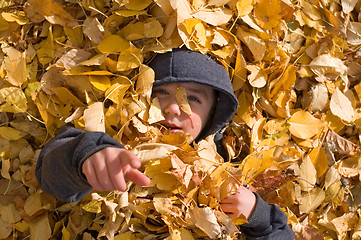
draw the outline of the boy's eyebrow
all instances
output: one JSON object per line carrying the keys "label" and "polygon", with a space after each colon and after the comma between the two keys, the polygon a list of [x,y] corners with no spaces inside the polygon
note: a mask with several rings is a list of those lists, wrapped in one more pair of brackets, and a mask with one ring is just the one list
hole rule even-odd
{"label": "boy's eyebrow", "polygon": [[187,87],[186,88],[187,92],[189,90],[191,92],[201,94],[208,98],[209,97],[207,93],[202,89]]}

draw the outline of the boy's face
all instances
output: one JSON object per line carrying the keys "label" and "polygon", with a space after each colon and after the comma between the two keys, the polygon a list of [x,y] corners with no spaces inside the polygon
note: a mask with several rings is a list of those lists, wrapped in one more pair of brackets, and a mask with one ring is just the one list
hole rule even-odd
{"label": "boy's face", "polygon": [[[182,131],[190,134],[195,140],[206,124],[215,100],[215,95],[212,87],[206,85],[195,83],[170,83],[154,87],[153,90],[152,97],[157,97],[159,100],[162,112],[164,116],[165,120],[161,121],[160,123],[172,132],[177,132]],[[184,112],[178,104],[176,98],[176,90],[181,86],[186,89],[187,97],[192,113],[190,116]]]}

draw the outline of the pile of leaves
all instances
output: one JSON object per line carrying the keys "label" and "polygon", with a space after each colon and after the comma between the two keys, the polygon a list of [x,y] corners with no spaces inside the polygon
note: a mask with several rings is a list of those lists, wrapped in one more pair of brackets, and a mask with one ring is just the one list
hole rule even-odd
{"label": "pile of leaves", "polygon": [[[361,80],[360,49],[361,43],[360,2],[355,0],[300,0],[292,2],[285,0],[29,0],[2,0],[0,22],[0,155],[1,159],[0,202],[0,239],[42,239],[56,238],[71,239],[79,238],[86,239],[104,238],[111,239],[159,238],[180,239],[213,238],[236,238],[238,234],[234,224],[241,224],[243,218],[232,222],[219,210],[218,201],[233,192],[241,184],[248,184],[268,202],[279,204],[288,216],[288,220],[298,239],[361,239],[361,187],[360,174]],[[193,50],[210,55],[227,68],[239,103],[237,113],[225,130],[224,144],[231,158],[239,158],[239,164],[234,165],[216,155],[210,140],[189,147],[181,136],[162,137],[156,123],[162,118],[158,102],[150,97],[155,73],[146,64],[157,53],[162,53],[183,45]],[[104,131],[138,154],[144,163],[144,170],[152,179],[152,185],[145,189],[130,184],[129,192],[94,193],[78,202],[68,204],[55,199],[39,189],[34,173],[37,157],[42,147],[54,137],[58,128],[70,122],[79,128],[91,131]],[[197,217],[205,221],[193,221]]]}

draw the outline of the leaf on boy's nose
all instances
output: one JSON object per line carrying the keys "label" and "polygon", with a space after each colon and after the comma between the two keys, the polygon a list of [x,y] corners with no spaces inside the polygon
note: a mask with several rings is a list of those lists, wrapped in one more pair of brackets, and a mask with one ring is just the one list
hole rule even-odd
{"label": "leaf on boy's nose", "polygon": [[184,87],[181,86],[176,89],[176,100],[182,111],[186,113],[186,114],[190,116],[192,115],[192,111],[187,99],[187,95],[186,91]]}

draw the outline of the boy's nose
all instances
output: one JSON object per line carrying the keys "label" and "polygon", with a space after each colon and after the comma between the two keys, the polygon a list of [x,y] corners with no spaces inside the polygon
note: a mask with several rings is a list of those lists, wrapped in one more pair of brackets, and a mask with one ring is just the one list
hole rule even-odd
{"label": "boy's nose", "polygon": [[179,116],[181,115],[181,111],[182,111],[180,107],[176,101],[172,101],[170,102],[165,106],[164,110],[165,114],[168,114],[174,116]]}

